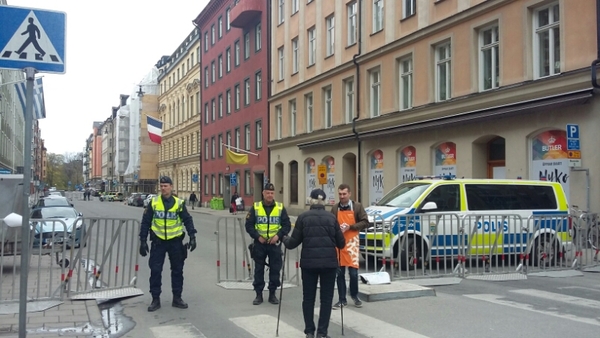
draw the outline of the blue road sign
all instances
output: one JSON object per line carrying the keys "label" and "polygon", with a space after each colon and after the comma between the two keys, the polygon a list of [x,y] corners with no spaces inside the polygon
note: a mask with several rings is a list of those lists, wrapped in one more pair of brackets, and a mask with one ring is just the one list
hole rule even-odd
{"label": "blue road sign", "polygon": [[198,174],[192,174],[192,181],[193,183],[197,183],[198,181]]}
{"label": "blue road sign", "polygon": [[1,169],[0,170],[0,174],[10,174],[13,172],[9,169],[5,169],[3,168]]}
{"label": "blue road sign", "polygon": [[578,139],[580,138],[579,133],[579,126],[576,124],[567,124],[566,127],[567,134],[567,138]]}
{"label": "blue road sign", "polygon": [[580,150],[580,144],[579,139],[567,139],[567,150]]}
{"label": "blue road sign", "polygon": [[62,12],[9,6],[0,6],[0,21],[2,25],[0,32],[0,68],[17,69],[23,69],[30,66],[40,72],[57,73],[65,73],[66,57],[66,13]]}
{"label": "blue road sign", "polygon": [[237,186],[237,175],[235,173],[231,173],[230,176],[230,185],[233,186]]}

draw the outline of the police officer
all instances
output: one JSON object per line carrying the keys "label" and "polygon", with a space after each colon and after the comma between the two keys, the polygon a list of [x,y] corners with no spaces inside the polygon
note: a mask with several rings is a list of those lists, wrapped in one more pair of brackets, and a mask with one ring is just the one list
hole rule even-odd
{"label": "police officer", "polygon": [[[188,212],[182,199],[172,196],[172,180],[164,175],[160,180],[161,195],[153,198],[144,212],[140,230],[140,253],[144,258],[150,250],[149,265],[151,271],[150,278],[150,292],[153,299],[148,311],[152,312],[158,310],[161,306],[160,302],[162,271],[166,253],[168,253],[171,267],[171,281],[173,297],[172,306],[184,309],[188,308],[188,304],[181,299],[183,284],[183,269],[188,247],[192,252],[196,247],[196,230],[191,216]],[[185,234],[183,230],[184,224],[190,238],[188,244],[184,246],[183,241]],[[147,239],[149,232],[151,239],[151,251],[148,247]]]}
{"label": "police officer", "polygon": [[282,267],[282,254],[281,250],[280,239],[289,233],[291,229],[291,223],[287,212],[282,203],[274,202],[274,185],[271,183],[266,184],[262,193],[263,197],[262,201],[254,203],[246,217],[245,227],[247,232],[254,241],[252,250],[252,254],[255,264],[255,268],[253,285],[256,293],[256,297],[253,301],[253,305],[260,305],[263,301],[262,292],[265,286],[264,276],[264,272],[267,256],[269,261],[269,296],[268,301],[272,304],[280,303],[275,294],[277,289],[280,285],[280,271]]}

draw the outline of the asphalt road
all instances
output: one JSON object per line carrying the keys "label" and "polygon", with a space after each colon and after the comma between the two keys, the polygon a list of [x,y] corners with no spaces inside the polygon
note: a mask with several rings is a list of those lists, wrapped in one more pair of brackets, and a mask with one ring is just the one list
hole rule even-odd
{"label": "asphalt road", "polygon": [[[557,278],[527,276],[526,280],[500,282],[464,280],[458,285],[435,287],[437,296],[368,303],[359,309],[350,306],[344,310],[344,337],[508,337],[559,337],[563,336],[596,337],[600,331],[600,274],[586,273],[579,277]],[[113,337],[157,338],[170,337],[199,337],[218,338],[275,337],[278,307],[267,303],[257,306],[251,304],[254,294],[251,290],[228,290],[217,285],[217,238],[215,234],[217,216],[192,212],[198,233],[198,247],[185,262],[183,299],[190,305],[188,310],[172,308],[168,260],[164,263],[162,309],[150,314],[146,309],[151,300],[148,290],[148,276],[147,257],[141,258],[137,285],[146,295],[103,305],[105,321],[113,330]],[[300,287],[284,288],[281,310],[279,337],[304,337],[301,306],[302,292]],[[116,203],[75,201],[75,207],[87,217],[112,217],[140,219],[143,209]],[[333,310],[329,332],[331,337],[342,337],[341,314],[339,310]],[[230,223],[230,231],[226,236],[220,231],[221,243],[227,237],[232,242],[236,228]],[[224,254],[223,243],[219,249]]]}

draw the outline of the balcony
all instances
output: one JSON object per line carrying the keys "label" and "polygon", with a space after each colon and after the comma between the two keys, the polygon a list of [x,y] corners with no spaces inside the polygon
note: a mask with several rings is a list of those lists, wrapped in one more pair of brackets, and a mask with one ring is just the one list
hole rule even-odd
{"label": "balcony", "polygon": [[231,21],[230,25],[233,27],[242,28],[255,21],[256,18],[259,17],[264,10],[267,3],[267,1],[263,0],[246,0],[238,2],[236,6],[232,8],[231,13]]}

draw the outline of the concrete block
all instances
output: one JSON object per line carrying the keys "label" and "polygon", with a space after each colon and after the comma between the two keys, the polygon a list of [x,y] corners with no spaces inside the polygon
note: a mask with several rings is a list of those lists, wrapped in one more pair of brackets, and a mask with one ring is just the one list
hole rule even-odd
{"label": "concrete block", "polygon": [[429,296],[435,296],[436,294],[434,289],[418,285],[402,282],[392,282],[391,284],[371,285],[361,284],[359,287],[359,294],[360,298],[368,302],[398,299],[411,298]]}

